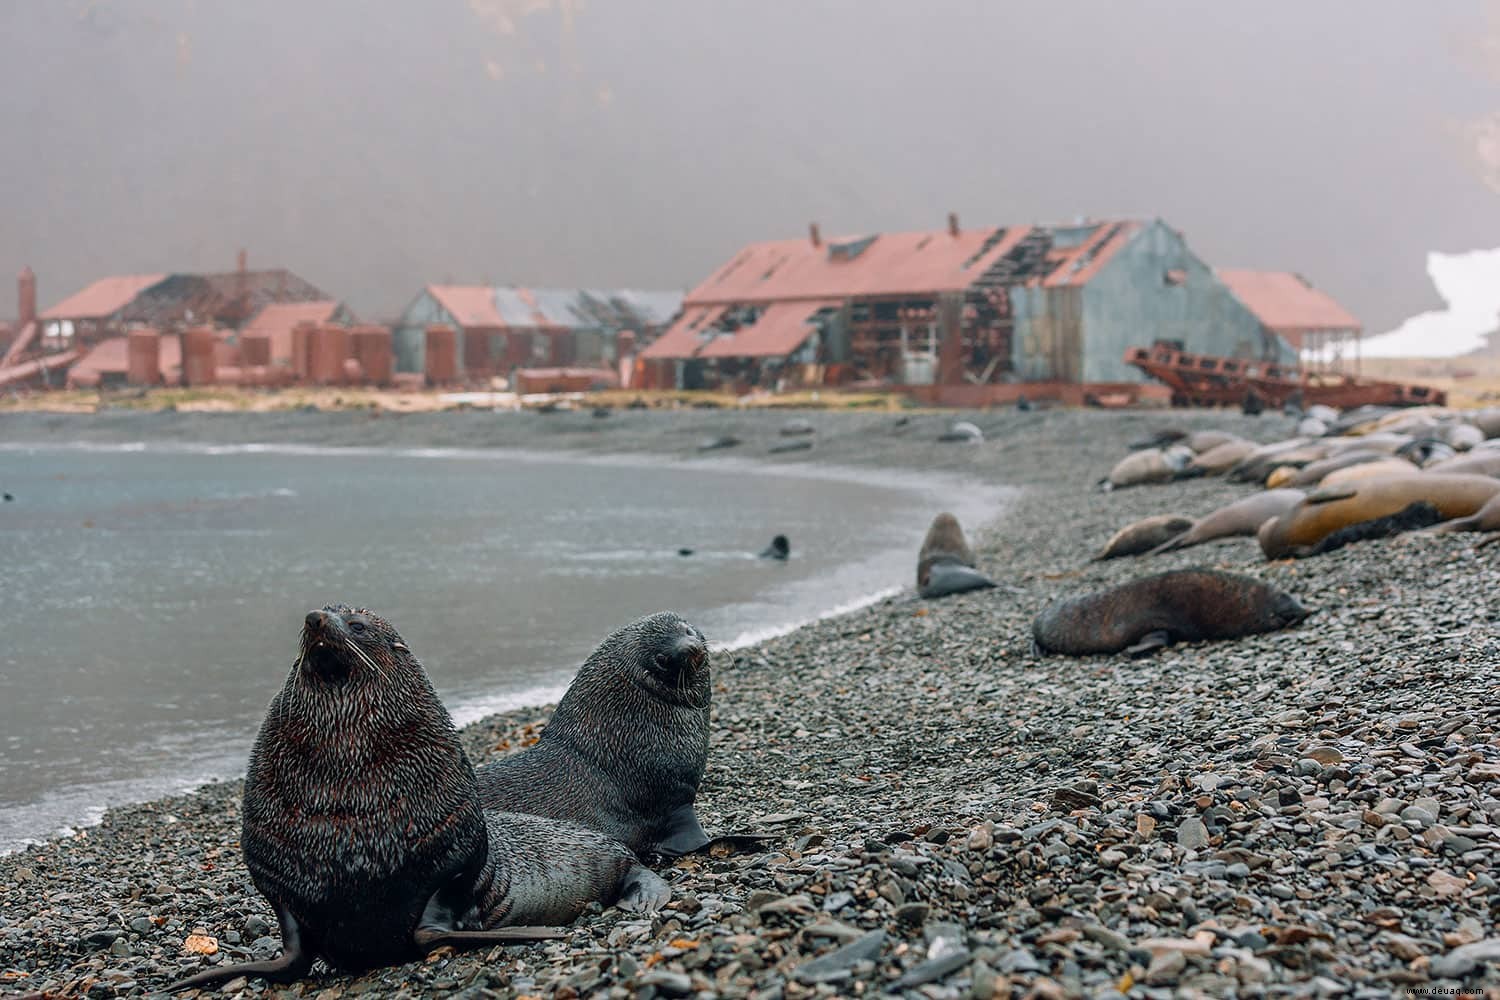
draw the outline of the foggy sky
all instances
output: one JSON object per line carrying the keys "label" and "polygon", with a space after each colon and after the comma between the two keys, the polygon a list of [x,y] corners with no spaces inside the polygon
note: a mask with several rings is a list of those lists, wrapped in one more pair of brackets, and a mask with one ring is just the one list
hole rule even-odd
{"label": "foggy sky", "polygon": [[1500,107],[1500,77],[1485,73],[1486,6],[1478,0],[1260,0],[1072,0],[1065,4],[930,0],[0,0],[0,276],[0,317],[15,314],[12,277],[25,263],[37,270],[43,308],[106,273],[232,269],[236,248],[247,247],[252,267],[287,266],[372,318],[391,317],[429,281],[690,288],[747,241],[798,236],[816,219],[826,234],[939,227],[950,209],[973,226],[1114,216],[1166,218],[1211,265],[1297,269],[1342,300],[1376,333],[1438,303],[1425,270],[1428,250],[1459,251],[1500,245],[1500,195],[1485,186],[1472,131]]}

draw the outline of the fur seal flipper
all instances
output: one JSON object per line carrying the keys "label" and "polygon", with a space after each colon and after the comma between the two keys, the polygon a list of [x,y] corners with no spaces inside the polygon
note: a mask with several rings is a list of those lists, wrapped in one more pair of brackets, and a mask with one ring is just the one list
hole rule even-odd
{"label": "fur seal flipper", "polygon": [[554,817],[598,830],[628,845],[641,859],[653,855],[674,856],[697,850],[709,842],[692,808],[707,760],[711,675],[707,644],[701,633],[677,614],[668,612],[641,618],[612,633],[584,662],[535,745],[513,755],[483,764],[477,771],[480,798],[486,808]]}
{"label": "fur seal flipper", "polygon": [[977,590],[994,588],[998,585],[989,578],[971,567],[955,562],[942,561],[934,563],[930,566],[927,583],[920,589],[920,596],[927,599],[935,598]]}
{"label": "fur seal flipper", "polygon": [[482,812],[472,766],[421,665],[391,625],[369,612],[338,605],[307,614],[298,657],[269,708],[252,750],[245,782],[241,843],[251,880],[277,913],[285,951],[278,960],[215,968],[173,985],[172,989],[199,988],[246,974],[285,982],[307,974],[315,958],[352,972],[419,959],[435,946],[474,947],[558,937],[558,931],[518,925],[571,922],[593,901],[651,908],[665,900],[666,884],[643,868],[628,847],[594,830],[545,818]]}

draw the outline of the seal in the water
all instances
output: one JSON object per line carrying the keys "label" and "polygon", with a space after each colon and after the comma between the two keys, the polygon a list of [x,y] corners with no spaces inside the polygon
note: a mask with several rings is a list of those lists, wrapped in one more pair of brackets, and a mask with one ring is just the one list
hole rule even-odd
{"label": "seal in the water", "polygon": [[764,558],[784,561],[789,557],[790,551],[789,541],[785,535],[779,534],[774,537],[769,545],[759,554],[759,558]]}
{"label": "seal in the water", "polygon": [[1363,480],[1318,489],[1283,514],[1264,523],[1257,533],[1262,550],[1268,559],[1315,555],[1318,544],[1338,530],[1396,515],[1417,502],[1430,503],[1443,520],[1472,515],[1500,492],[1500,480],[1476,475],[1440,475],[1415,471],[1403,475]]}
{"label": "seal in the water", "polygon": [[920,597],[930,599],[975,590],[996,587],[995,582],[975,569],[976,559],[956,518],[950,513],[939,513],[932,523],[921,547],[917,569],[917,585]]}
{"label": "seal in the water", "polygon": [[697,629],[674,612],[642,617],[611,634],[584,662],[535,745],[516,754],[483,764],[477,770],[480,796],[485,808],[537,814],[580,823],[622,841],[639,855],[677,856],[698,850],[710,842],[695,813],[694,803],[707,761],[711,676],[706,640]]}
{"label": "seal in the water", "polygon": [[1149,552],[1192,528],[1195,523],[1194,519],[1176,514],[1164,514],[1148,517],[1130,524],[1116,532],[1105,544],[1102,550],[1093,558],[1096,562]]}
{"label": "seal in the water", "polygon": [[698,451],[705,451],[718,450],[737,446],[742,443],[740,439],[732,435],[723,435],[703,440],[698,446]]}
{"label": "seal in the water", "polygon": [[307,614],[298,658],[271,704],[251,752],[244,790],[242,848],[253,883],[277,913],[284,950],[276,960],[215,968],[172,985],[171,989],[199,988],[247,975],[287,982],[305,975],[319,956],[336,968],[354,971],[415,960],[438,946],[475,947],[560,936],[555,930],[505,925],[570,922],[593,901],[651,909],[668,899],[667,885],[619,842],[573,824],[481,810],[473,772],[453,725],[420,664],[392,626],[370,612],[337,605]]}
{"label": "seal in the water", "polygon": [[1254,537],[1263,523],[1289,510],[1307,495],[1301,490],[1285,489],[1272,489],[1253,494],[1219,508],[1201,518],[1185,532],[1165,542],[1152,553],[1157,554],[1194,546],[1218,539],[1236,537]]}
{"label": "seal in the water", "polygon": [[1174,642],[1232,638],[1284,628],[1299,622],[1311,613],[1291,596],[1254,578],[1210,570],[1186,569],[1152,575],[1097,593],[1060,601],[1046,608],[1033,622],[1033,640],[1037,651],[1073,655],[1125,652],[1142,656]]}

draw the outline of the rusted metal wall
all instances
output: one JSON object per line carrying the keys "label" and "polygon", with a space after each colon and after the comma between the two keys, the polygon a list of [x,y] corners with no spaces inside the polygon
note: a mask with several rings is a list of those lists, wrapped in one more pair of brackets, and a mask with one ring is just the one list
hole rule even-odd
{"label": "rusted metal wall", "polygon": [[1081,328],[1083,309],[1081,289],[1074,287],[1047,288],[1021,285],[1010,288],[1011,306],[1014,318],[1012,338],[1012,359],[1015,373],[1022,381],[1081,381],[1083,332]]}
{"label": "rusted metal wall", "polygon": [[189,386],[210,385],[214,383],[216,374],[216,350],[217,338],[214,330],[209,327],[195,327],[186,331],[182,336],[182,370],[184,383]]}
{"label": "rusted metal wall", "polygon": [[161,338],[157,331],[145,328],[133,330],[128,334],[127,345],[127,380],[131,385],[146,386],[154,386],[161,382],[161,368],[160,364]]}
{"label": "rusted metal wall", "polygon": [[459,378],[458,358],[458,333],[452,326],[434,325],[425,329],[423,355],[428,385],[443,385],[455,383]]}

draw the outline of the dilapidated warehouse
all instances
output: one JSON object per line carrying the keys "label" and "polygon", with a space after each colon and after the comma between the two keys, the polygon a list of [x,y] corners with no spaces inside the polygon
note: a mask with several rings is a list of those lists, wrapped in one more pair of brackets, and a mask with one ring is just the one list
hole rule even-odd
{"label": "dilapidated warehouse", "polygon": [[1126,349],[1167,339],[1199,353],[1283,361],[1296,360],[1293,350],[1249,310],[1188,247],[1181,234],[1160,220],[1082,221],[1064,225],[1029,225],[964,229],[952,215],[945,230],[858,235],[825,240],[815,224],[806,238],[748,245],[687,295],[681,317],[643,353],[653,383],[687,388],[722,383],[744,387],[798,384],[876,384],[901,386],[933,401],[981,403],[1059,387],[1139,385],[1145,377],[1122,360]]}
{"label": "dilapidated warehouse", "polygon": [[681,306],[681,292],[584,289],[534,289],[518,287],[428,284],[404,311],[394,330],[398,371],[426,372],[426,330],[440,325],[458,332],[457,380],[478,382],[525,366],[607,366],[618,360],[618,336],[629,332],[639,343],[652,339],[670,323]]}

